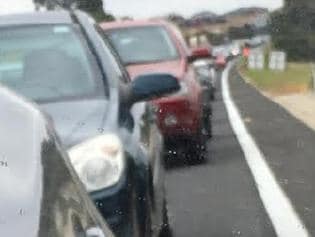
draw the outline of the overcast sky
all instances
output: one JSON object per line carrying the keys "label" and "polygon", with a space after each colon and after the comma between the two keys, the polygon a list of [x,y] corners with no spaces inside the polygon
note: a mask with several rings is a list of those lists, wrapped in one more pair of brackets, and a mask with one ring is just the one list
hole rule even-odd
{"label": "overcast sky", "polygon": [[33,10],[34,8],[33,2],[29,0],[0,0],[0,14],[6,14],[18,12],[23,12]]}
{"label": "overcast sky", "polygon": [[[266,7],[270,9],[281,8],[283,0],[104,0],[105,9],[118,16],[130,16],[138,18],[157,16],[159,16],[174,12],[179,13],[185,16],[189,16],[199,11],[212,11],[216,13],[223,13],[237,8],[244,7],[255,6]],[[34,7],[31,0],[0,0],[0,14],[3,14],[30,10],[34,9]]]}
{"label": "overcast sky", "polygon": [[217,13],[224,13],[231,10],[238,8],[243,7],[255,6],[266,7],[270,9],[275,9],[281,7],[283,3],[283,0],[103,0],[105,4],[105,9],[109,11],[115,15],[122,16],[130,16],[138,18],[153,16],[159,16],[164,15],[168,13],[175,12],[182,14],[186,16],[190,16],[196,12],[205,10],[210,11]]}

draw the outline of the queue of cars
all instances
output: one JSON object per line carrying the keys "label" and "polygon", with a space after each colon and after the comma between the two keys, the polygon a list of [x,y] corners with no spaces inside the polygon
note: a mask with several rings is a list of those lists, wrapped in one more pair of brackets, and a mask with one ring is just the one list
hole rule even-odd
{"label": "queue of cars", "polygon": [[100,25],[109,39],[128,70],[131,80],[133,80],[140,75],[152,72],[158,72],[169,73],[175,76],[180,85],[180,89],[176,94],[153,101],[153,103],[157,109],[157,120],[159,127],[163,134],[167,145],[173,144],[177,145],[182,138],[190,147],[188,148],[194,151],[196,159],[203,156],[203,152],[206,148],[206,141],[208,136],[211,136],[211,130],[208,129],[211,125],[209,110],[203,106],[205,97],[198,79],[198,77],[190,63],[196,59],[190,53],[182,34],[171,24],[163,21],[145,20],[133,20],[127,21],[108,23],[103,23]]}
{"label": "queue of cars", "polygon": [[[97,25],[88,15],[79,11],[56,11],[0,16],[0,83],[36,103],[47,118],[22,100],[6,90],[0,93],[3,109],[0,127],[13,130],[20,128],[21,134],[12,134],[12,139],[0,139],[1,152],[0,157],[7,157],[5,161],[0,160],[0,164],[14,167],[14,173],[1,172],[0,188],[2,197],[1,212],[12,211],[13,205],[3,206],[17,198],[22,216],[16,224],[21,228],[0,228],[0,236],[14,236],[21,231],[29,236],[75,236],[100,237],[113,235],[97,213],[82,189],[82,183],[115,236],[165,236],[170,234],[165,194],[163,158],[168,145],[182,138],[189,140],[197,160],[206,146],[206,139],[211,136],[211,107],[201,81],[205,80],[192,63],[211,55],[190,52],[180,32],[171,24],[159,21],[128,22]],[[11,193],[4,181],[17,182],[23,187],[18,197]],[[16,219],[14,215],[8,215],[8,225]],[[52,128],[52,123],[56,129],[56,136]],[[27,218],[23,219],[23,213],[27,213]]]}
{"label": "queue of cars", "polygon": [[98,32],[98,27],[88,16],[81,12],[46,12],[0,17],[0,46],[2,54],[0,78],[1,83],[24,96],[37,102],[43,111],[49,115],[53,122],[63,145],[68,151],[72,164],[96,205],[117,236],[147,236],[151,229],[156,232],[162,232],[167,226],[163,173],[163,140],[153,119],[154,113],[147,108],[145,103],[138,103],[177,91],[179,87],[178,81],[171,74],[147,74],[129,82],[128,75],[113,52],[109,44]]}

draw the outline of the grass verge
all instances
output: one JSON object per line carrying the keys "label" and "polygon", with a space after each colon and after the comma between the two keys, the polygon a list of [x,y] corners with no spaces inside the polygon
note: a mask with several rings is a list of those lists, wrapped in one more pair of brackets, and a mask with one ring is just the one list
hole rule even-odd
{"label": "grass verge", "polygon": [[280,94],[301,93],[309,90],[311,85],[312,80],[311,73],[311,68],[309,63],[288,63],[286,70],[282,72],[280,71],[272,71],[268,69],[260,70],[251,70],[247,69],[244,61],[239,68],[240,73],[248,80],[261,90],[274,94]]}

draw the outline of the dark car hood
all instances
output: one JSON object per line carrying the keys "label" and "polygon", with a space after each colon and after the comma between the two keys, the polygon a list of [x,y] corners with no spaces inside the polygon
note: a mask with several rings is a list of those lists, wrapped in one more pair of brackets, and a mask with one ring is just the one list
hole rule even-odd
{"label": "dark car hood", "polygon": [[58,134],[64,146],[68,148],[81,142],[91,137],[101,134],[105,131],[109,129],[113,129],[116,123],[117,115],[113,109],[108,101],[104,99],[97,100],[86,100],[59,102],[45,104],[41,104],[42,110],[52,118],[54,124]]}

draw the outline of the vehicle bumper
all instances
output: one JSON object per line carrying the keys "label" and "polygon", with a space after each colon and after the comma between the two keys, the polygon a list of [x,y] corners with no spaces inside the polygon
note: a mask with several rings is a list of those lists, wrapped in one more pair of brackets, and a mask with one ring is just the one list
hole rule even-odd
{"label": "vehicle bumper", "polygon": [[200,125],[202,113],[200,102],[193,103],[184,97],[176,97],[157,101],[156,104],[159,109],[157,114],[158,118],[158,124],[161,131],[164,137],[183,136],[190,136],[198,133]]}

